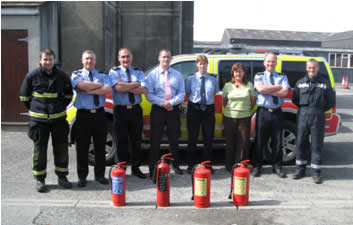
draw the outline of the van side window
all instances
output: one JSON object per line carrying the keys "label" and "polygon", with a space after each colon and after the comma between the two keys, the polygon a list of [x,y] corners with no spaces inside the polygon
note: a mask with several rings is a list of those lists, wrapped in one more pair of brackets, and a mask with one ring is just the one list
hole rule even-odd
{"label": "van side window", "polygon": [[172,68],[178,71],[183,75],[184,79],[186,79],[188,75],[190,75],[196,73],[198,71],[196,66],[195,61],[183,61],[185,62],[181,62],[171,65]]}
{"label": "van side window", "polygon": [[251,82],[253,79],[256,73],[265,71],[264,70],[264,68],[263,61],[247,60],[228,60],[226,61],[221,61],[219,64],[219,89],[222,90],[225,84],[226,83],[231,81],[231,70],[232,66],[236,63],[240,63],[245,67],[246,73],[249,77]]}
{"label": "van side window", "polygon": [[265,71],[264,64],[263,60],[259,61],[253,61],[253,69],[251,79],[252,83],[254,79],[254,77],[255,75],[260,72],[264,72]]}
{"label": "van side window", "polygon": [[[282,64],[282,73],[286,74],[288,78],[289,83],[292,89],[293,88],[294,88],[297,81],[307,75],[306,66],[306,62],[304,61],[299,62],[297,61],[283,61]],[[329,80],[329,77],[328,72],[324,63],[323,62],[319,62],[320,69],[319,71],[319,75],[324,77]]]}

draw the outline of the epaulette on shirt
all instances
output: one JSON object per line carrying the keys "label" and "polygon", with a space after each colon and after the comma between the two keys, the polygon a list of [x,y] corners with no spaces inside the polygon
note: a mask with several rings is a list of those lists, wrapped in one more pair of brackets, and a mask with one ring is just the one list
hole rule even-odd
{"label": "epaulette on shirt", "polygon": [[264,72],[259,72],[254,75],[264,75]]}
{"label": "epaulette on shirt", "polygon": [[113,69],[111,70],[116,70],[114,71],[119,70],[121,69],[121,68],[117,66],[115,66],[111,68]]}
{"label": "epaulette on shirt", "polygon": [[82,70],[81,70],[76,70],[71,73],[78,74],[82,72]]}
{"label": "epaulette on shirt", "polygon": [[135,70],[141,70],[137,67],[132,68]]}

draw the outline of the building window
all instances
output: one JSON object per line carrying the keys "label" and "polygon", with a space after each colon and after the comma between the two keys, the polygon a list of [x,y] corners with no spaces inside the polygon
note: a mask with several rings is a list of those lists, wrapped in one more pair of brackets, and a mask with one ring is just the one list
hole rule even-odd
{"label": "building window", "polygon": [[329,53],[329,64],[331,67],[342,68],[353,68],[353,54],[334,53],[333,53]]}
{"label": "building window", "polygon": [[329,61],[330,67],[335,67],[336,66],[335,61],[336,54],[333,53],[329,53]]}

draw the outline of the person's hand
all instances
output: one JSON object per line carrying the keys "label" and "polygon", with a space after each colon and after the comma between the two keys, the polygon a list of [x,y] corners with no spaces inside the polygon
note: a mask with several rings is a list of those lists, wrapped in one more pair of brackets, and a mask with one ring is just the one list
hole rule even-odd
{"label": "person's hand", "polygon": [[164,100],[162,106],[168,111],[172,111],[173,109],[173,107],[168,100]]}

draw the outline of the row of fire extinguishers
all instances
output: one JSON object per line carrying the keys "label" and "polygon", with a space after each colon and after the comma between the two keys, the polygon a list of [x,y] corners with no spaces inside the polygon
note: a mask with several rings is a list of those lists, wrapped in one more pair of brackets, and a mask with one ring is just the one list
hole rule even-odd
{"label": "row of fire extinguishers", "polygon": [[[198,208],[206,208],[210,206],[211,169],[210,161],[206,161],[199,164],[195,165],[192,172],[192,199],[194,202],[194,206]],[[245,160],[233,166],[231,180],[231,189],[228,199],[233,198],[233,204],[236,206],[244,206],[248,205],[249,193],[250,164],[248,164],[249,160]],[[157,191],[156,207],[165,207],[170,205],[170,170],[169,161],[173,160],[170,153],[162,156],[158,162],[153,175],[153,181],[156,185]],[[126,162],[121,162],[111,168],[109,173],[110,183],[113,205],[116,206],[124,206],[126,203],[126,199],[125,195],[126,191],[126,177],[125,173],[126,169]]]}

